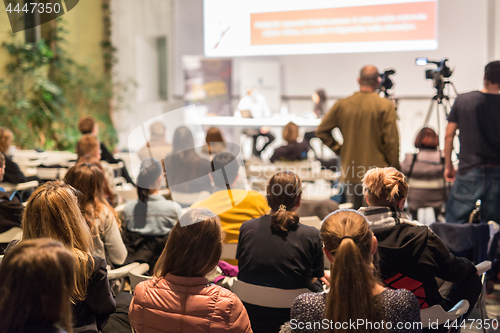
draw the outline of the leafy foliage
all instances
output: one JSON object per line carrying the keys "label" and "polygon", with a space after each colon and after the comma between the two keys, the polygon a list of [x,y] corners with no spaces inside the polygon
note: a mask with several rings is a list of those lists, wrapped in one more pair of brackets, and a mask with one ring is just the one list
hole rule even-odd
{"label": "leafy foliage", "polygon": [[0,82],[0,125],[11,129],[14,133],[16,146],[24,149],[38,147],[49,150],[73,150],[80,135],[77,128],[78,119],[83,115],[91,115],[97,119],[100,124],[100,138],[112,147],[116,142],[116,132],[112,124],[110,115],[113,100],[121,100],[122,88],[118,85],[113,85],[111,71],[93,72],[86,66],[76,63],[64,48],[66,31],[62,19],[58,19],[57,23],[50,32],[48,42],[41,40],[35,45],[26,43],[4,42],[2,45],[8,52],[13,60],[6,65],[8,76]]}

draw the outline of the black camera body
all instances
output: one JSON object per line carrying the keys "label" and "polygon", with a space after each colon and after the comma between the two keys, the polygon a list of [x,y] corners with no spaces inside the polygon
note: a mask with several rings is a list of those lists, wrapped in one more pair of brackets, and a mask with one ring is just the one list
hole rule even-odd
{"label": "black camera body", "polygon": [[453,73],[453,71],[448,67],[446,63],[448,60],[447,58],[437,61],[433,61],[429,60],[426,58],[419,58],[415,61],[417,65],[422,65],[433,64],[437,65],[437,69],[428,69],[425,71],[425,75],[426,79],[430,79],[433,80],[440,77],[445,78],[450,78]]}
{"label": "black camera body", "polygon": [[382,91],[386,91],[392,88],[394,84],[390,77],[390,75],[394,75],[396,73],[394,69],[388,69],[390,70],[386,70],[382,73],[379,73],[381,80],[381,85],[380,83],[381,89]]}

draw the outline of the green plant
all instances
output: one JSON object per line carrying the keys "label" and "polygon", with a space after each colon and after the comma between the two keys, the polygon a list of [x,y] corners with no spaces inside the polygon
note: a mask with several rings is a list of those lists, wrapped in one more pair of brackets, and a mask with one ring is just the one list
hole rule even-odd
{"label": "green plant", "polygon": [[12,59],[6,67],[8,75],[0,84],[0,125],[9,128],[14,132],[16,145],[22,148],[30,148],[39,147],[44,149],[73,150],[80,135],[77,128],[78,119],[83,115],[93,115],[101,125],[100,138],[108,145],[113,146],[117,140],[116,132],[111,122],[112,101],[123,101],[120,95],[127,87],[113,83],[110,70],[106,70],[99,74],[95,74],[86,66],[76,63],[64,48],[66,31],[62,19],[58,19],[47,35],[47,42],[41,40],[35,45],[5,41],[1,46],[7,50]]}

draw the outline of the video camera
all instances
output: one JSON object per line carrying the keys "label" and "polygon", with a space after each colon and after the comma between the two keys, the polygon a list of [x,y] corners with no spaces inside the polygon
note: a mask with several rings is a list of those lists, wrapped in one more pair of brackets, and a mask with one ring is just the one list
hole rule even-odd
{"label": "video camera", "polygon": [[393,86],[393,82],[390,77],[390,75],[394,75],[396,73],[394,69],[388,69],[390,70],[386,70],[382,73],[379,73],[381,80],[381,91],[386,91],[392,88]]}
{"label": "video camera", "polygon": [[426,79],[430,79],[433,80],[434,87],[439,90],[438,91],[441,95],[445,84],[449,82],[443,80],[446,78],[450,78],[454,71],[450,69],[446,64],[449,59],[445,58],[439,61],[432,61],[425,58],[416,58],[416,65],[420,66],[424,66],[428,64],[433,64],[437,65],[437,69],[426,69],[425,74]]}
{"label": "video camera", "polygon": [[416,65],[423,66],[424,66],[428,64],[434,64],[438,66],[436,69],[427,69],[425,73],[426,75],[426,79],[434,79],[438,76],[442,76],[444,78],[450,78],[453,72],[445,63],[449,60],[446,58],[439,61],[433,61],[429,60],[426,58],[417,58],[416,61]]}

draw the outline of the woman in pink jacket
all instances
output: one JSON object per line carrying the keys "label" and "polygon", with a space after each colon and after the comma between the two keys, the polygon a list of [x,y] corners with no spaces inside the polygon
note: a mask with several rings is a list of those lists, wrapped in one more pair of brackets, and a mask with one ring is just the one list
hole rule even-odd
{"label": "woman in pink jacket", "polygon": [[184,332],[188,333],[209,332],[213,333],[222,332],[240,332],[251,333],[252,331],[247,313],[241,301],[231,291],[209,283],[205,277],[217,264],[220,258],[222,249],[222,231],[219,219],[208,209],[199,208],[188,211],[173,228],[170,233],[167,243],[155,267],[155,277],[151,280],[142,282],[136,286],[134,297],[130,306],[129,316],[133,331],[138,333],[159,332]]}

